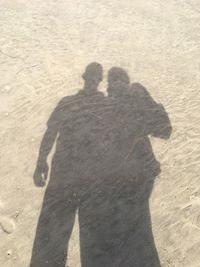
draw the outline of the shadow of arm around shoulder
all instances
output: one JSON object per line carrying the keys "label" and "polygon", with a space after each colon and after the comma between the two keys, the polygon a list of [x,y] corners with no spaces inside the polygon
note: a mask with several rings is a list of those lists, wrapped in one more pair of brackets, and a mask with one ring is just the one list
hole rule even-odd
{"label": "shadow of arm around shoulder", "polygon": [[132,91],[137,107],[143,111],[144,121],[144,128],[147,135],[152,135],[152,136],[164,139],[168,139],[170,137],[172,130],[172,128],[169,117],[163,105],[156,102],[152,97],[145,87],[138,83],[134,83],[133,85],[132,83]]}

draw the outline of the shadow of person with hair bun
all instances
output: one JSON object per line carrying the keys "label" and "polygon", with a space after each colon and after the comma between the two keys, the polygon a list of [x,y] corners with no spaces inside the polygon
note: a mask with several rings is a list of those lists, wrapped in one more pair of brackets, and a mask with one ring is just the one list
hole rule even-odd
{"label": "shadow of person with hair bun", "polygon": [[75,95],[65,97],[60,101],[48,120],[47,125],[47,129],[43,137],[40,147],[36,168],[34,174],[34,184],[39,187],[45,186],[48,175],[48,169],[47,158],[55,142],[56,145],[55,150],[51,164],[51,169],[49,181],[46,190],[37,227],[30,266],[33,267],[42,267],[46,266],[51,267],[60,266],[64,266],[67,260],[68,248],[68,244],[74,223],[75,215],[77,211],[85,189],[87,186],[91,163],[91,151],[94,151],[93,146],[92,135],[98,124],[100,119],[99,114],[102,110],[102,106],[105,98],[103,93],[98,91],[98,86],[103,77],[103,70],[101,65],[95,62],[88,65],[83,75],[84,83],[84,87]]}
{"label": "shadow of person with hair bun", "polygon": [[161,171],[160,164],[157,160],[154,154],[149,137],[150,136],[166,139],[170,137],[172,128],[167,114],[163,106],[155,102],[145,87],[138,83],[130,84],[130,80],[125,70],[115,67],[108,72],[108,95],[106,104],[104,110],[105,114],[104,121],[106,127],[104,127],[104,136],[107,141],[109,149],[105,154],[108,164],[103,166],[102,170],[98,175],[99,184],[90,196],[87,201],[81,203],[80,216],[82,224],[80,224],[81,236],[81,248],[82,254],[81,261],[83,267],[122,267],[160,267],[160,263],[153,236],[151,225],[151,219],[149,205],[149,200],[153,187],[154,181]]}

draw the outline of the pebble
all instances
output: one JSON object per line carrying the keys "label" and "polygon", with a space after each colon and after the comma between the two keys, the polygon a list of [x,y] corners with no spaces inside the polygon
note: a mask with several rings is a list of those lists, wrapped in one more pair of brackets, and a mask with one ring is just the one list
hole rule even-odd
{"label": "pebble", "polygon": [[8,249],[10,250],[7,250],[7,255],[10,256],[12,255],[12,250]]}
{"label": "pebble", "polygon": [[15,213],[15,217],[16,219],[19,215],[21,213],[17,210]]}

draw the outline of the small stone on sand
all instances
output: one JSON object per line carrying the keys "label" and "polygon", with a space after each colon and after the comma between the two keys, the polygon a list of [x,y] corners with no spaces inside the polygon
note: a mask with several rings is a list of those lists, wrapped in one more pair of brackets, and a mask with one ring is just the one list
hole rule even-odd
{"label": "small stone on sand", "polygon": [[12,255],[12,250],[7,250],[7,255],[10,256]]}

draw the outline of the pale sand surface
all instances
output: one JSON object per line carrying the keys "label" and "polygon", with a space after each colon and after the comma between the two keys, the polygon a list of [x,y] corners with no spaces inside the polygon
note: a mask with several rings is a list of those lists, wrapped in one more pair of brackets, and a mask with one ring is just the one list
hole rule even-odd
{"label": "pale sand surface", "polygon": [[[200,89],[200,2],[196,0],[171,0],[167,1],[153,0],[95,1],[91,0],[47,0],[43,1],[17,0],[0,0],[0,116],[1,162],[0,175],[1,179],[0,198],[0,267],[28,267],[30,260],[37,222],[45,189],[36,188],[32,179],[41,139],[46,128],[46,121],[58,101],[64,96],[74,94],[82,87],[81,76],[85,68],[90,62],[97,61],[103,65],[105,80],[100,86],[103,91],[106,87],[106,72],[113,66],[123,67],[128,71],[132,82],[139,82],[147,88],[156,101],[162,103],[169,115],[173,129],[170,140],[151,139],[155,155],[161,164],[162,172],[156,180],[150,201],[153,233],[162,267],[200,267],[200,184],[199,180],[200,170]],[[79,237],[78,239],[79,226],[76,219],[70,242],[68,266],[73,267],[80,267]]]}

